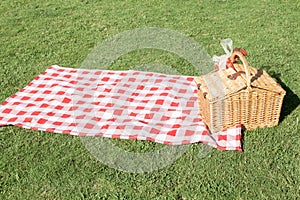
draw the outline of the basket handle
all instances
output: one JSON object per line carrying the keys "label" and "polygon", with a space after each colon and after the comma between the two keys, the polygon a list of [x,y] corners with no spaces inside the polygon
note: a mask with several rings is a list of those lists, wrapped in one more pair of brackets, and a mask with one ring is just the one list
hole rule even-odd
{"label": "basket handle", "polygon": [[236,55],[242,62],[245,70],[246,77],[246,81],[247,87],[251,87],[251,79],[249,70],[249,66],[247,61],[245,57],[240,51],[234,50],[230,58],[231,62],[234,62],[235,60]]}

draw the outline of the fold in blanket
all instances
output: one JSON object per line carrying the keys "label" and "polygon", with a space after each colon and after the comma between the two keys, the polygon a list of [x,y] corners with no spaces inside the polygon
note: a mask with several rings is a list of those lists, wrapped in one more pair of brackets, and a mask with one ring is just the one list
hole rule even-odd
{"label": "fold in blanket", "polygon": [[51,66],[45,72],[38,76],[24,88],[4,101],[0,108],[0,125],[13,125],[29,129],[82,136],[98,136],[112,138],[139,140],[148,140],[154,142],[171,145],[177,145],[201,142],[223,150],[236,150],[241,151],[241,126],[237,126],[218,133],[211,134],[201,118],[197,101],[197,87],[194,81],[194,77],[188,76],[168,75],[150,72],[93,70],[66,68],[57,66]]}

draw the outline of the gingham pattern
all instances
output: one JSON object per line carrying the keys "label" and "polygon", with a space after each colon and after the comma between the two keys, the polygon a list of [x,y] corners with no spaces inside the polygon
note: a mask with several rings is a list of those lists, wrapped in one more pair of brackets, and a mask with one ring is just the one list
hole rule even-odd
{"label": "gingham pattern", "polygon": [[51,66],[45,72],[38,76],[24,88],[4,101],[0,108],[0,126],[13,125],[29,129],[83,136],[99,136],[113,138],[139,140],[146,140],[171,145],[187,144],[201,142],[223,150],[241,150],[241,127],[237,126],[218,133],[210,134],[207,128],[201,119],[197,102],[197,88],[194,82],[194,77],[186,76],[167,75],[149,72],[129,71],[90,70],[67,68],[56,66]]}

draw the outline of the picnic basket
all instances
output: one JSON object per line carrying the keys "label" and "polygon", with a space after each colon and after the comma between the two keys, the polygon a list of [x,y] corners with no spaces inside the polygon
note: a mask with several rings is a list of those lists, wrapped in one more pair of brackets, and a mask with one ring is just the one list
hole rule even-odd
{"label": "picnic basket", "polygon": [[[260,127],[269,127],[277,125],[279,120],[283,99],[286,93],[279,84],[274,81],[271,76],[264,71],[249,67],[246,59],[240,51],[234,50],[230,58],[233,67],[228,68],[212,72],[194,79],[198,87],[198,103],[200,108],[200,112],[204,121],[208,126],[212,132],[217,132],[231,127],[240,123],[246,130],[254,129]],[[237,60],[242,61],[242,65],[238,63]]]}

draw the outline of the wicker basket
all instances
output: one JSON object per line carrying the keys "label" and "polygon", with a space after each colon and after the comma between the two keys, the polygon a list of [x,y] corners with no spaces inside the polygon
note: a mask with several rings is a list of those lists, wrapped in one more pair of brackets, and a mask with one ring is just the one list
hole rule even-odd
{"label": "wicker basket", "polygon": [[[198,100],[201,114],[205,122],[209,127],[212,132],[220,131],[238,124],[242,124],[245,129],[254,129],[258,127],[269,127],[277,125],[279,120],[283,99],[286,93],[279,84],[274,81],[265,71],[256,69],[248,66],[248,62],[240,51],[234,51],[230,59],[235,67],[210,73],[194,79],[198,86]],[[234,58],[239,58],[243,64],[238,64]]]}

